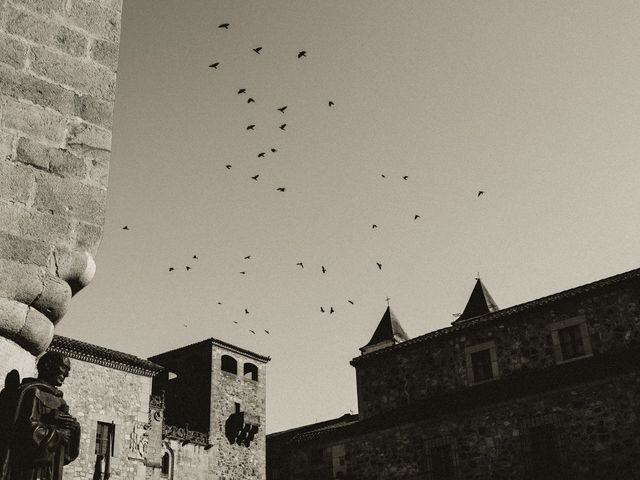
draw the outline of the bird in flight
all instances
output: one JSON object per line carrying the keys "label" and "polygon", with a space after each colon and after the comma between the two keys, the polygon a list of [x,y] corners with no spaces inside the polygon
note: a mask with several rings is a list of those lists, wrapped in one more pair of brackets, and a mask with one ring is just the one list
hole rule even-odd
{"label": "bird in flight", "polygon": [[228,29],[228,28],[230,24],[228,23],[223,23],[218,26],[218,28]]}
{"label": "bird in flight", "polygon": [[265,329],[264,331],[266,334],[270,334],[270,332],[269,331]]}
{"label": "bird in flight", "polygon": [[242,88],[238,90],[237,94],[242,94],[246,93],[246,89],[244,88]]}
{"label": "bird in flight", "polygon": [[266,154],[265,152],[261,152],[256,156],[259,158],[261,158],[265,156]]}
{"label": "bird in flight", "polygon": [[186,270],[188,271],[192,268],[190,266],[185,266]]}
{"label": "bird in flight", "polygon": [[323,307],[321,305],[320,309],[323,314],[325,311]]}
{"label": "bird in flight", "polygon": [[306,54],[307,52],[303,50],[303,51],[298,52],[297,58],[306,57]]}
{"label": "bird in flight", "polygon": [[371,228],[374,229],[379,227],[375,224],[373,224]]}
{"label": "bird in flight", "polygon": [[262,47],[257,47],[252,50],[258,54],[260,54],[260,52],[262,49]]}
{"label": "bird in flight", "polygon": [[124,230],[129,230],[129,227],[126,225],[121,228]]}
{"label": "bird in flight", "polygon": [[219,62],[215,62],[215,63],[209,65],[209,68],[217,69],[218,65],[220,64]]}
{"label": "bird in flight", "polygon": [[253,180],[258,181],[259,174],[255,174],[257,175],[251,177]]}
{"label": "bird in flight", "polygon": [[323,274],[326,273],[326,269],[323,265],[321,268]]}
{"label": "bird in flight", "polygon": [[285,187],[280,187],[275,190],[282,192],[285,192]]}
{"label": "bird in flight", "polygon": [[250,332],[255,335],[256,332],[253,330],[249,329],[249,333]]}
{"label": "bird in flight", "polygon": [[378,262],[376,262],[377,265],[380,270],[382,270],[382,264]]}
{"label": "bird in flight", "polygon": [[245,275],[243,274],[246,274],[246,271],[242,271],[238,273]]}
{"label": "bird in flight", "polygon": [[286,127],[287,124],[281,124],[279,128],[284,131]]}
{"label": "bird in flight", "polygon": [[255,126],[255,124],[252,124],[248,126],[247,125],[246,130],[254,130]]}
{"label": "bird in flight", "polygon": [[183,324],[184,329],[185,328],[188,328],[188,325],[187,324]]}
{"label": "bird in flight", "polygon": [[302,267],[300,268],[304,268],[304,266],[302,262],[298,262],[297,264],[296,262],[296,265]]}
{"label": "bird in flight", "polygon": [[402,178],[405,180],[409,179],[408,178],[407,174],[406,176],[405,174]]}
{"label": "bird in flight", "polygon": [[383,174],[381,174],[382,179],[383,178],[385,178],[387,177]]}
{"label": "bird in flight", "polygon": [[354,302],[351,300],[347,300],[348,302],[349,303],[353,305],[354,305]]}
{"label": "bird in flight", "polygon": [[480,190],[479,192],[478,190],[477,197],[479,197],[485,193],[484,191]]}
{"label": "bird in flight", "polygon": [[218,305],[222,305],[222,302],[217,302]]}
{"label": "bird in flight", "polygon": [[169,273],[170,272],[174,271],[174,267],[169,267],[168,271],[169,269]]}
{"label": "bird in flight", "polygon": [[246,260],[247,260],[251,258],[251,255],[248,255],[243,258]]}
{"label": "bird in flight", "polygon": [[249,314],[249,313],[248,309],[245,308],[244,312],[245,310],[245,314]]}
{"label": "bird in flight", "polygon": [[335,105],[333,101],[329,101],[328,104],[329,107],[331,107]]}
{"label": "bird in flight", "polygon": [[224,166],[228,169],[231,169],[232,167],[232,165],[228,164]]}
{"label": "bird in flight", "polygon": [[330,314],[334,313],[334,311],[333,307],[330,307],[330,311],[329,312]]}
{"label": "bird in flight", "polygon": [[192,258],[194,259],[198,259],[197,255],[194,254]]}
{"label": "bird in flight", "polygon": [[276,148],[272,148],[270,149],[272,153],[276,153],[278,150]]}
{"label": "bird in flight", "polygon": [[255,103],[255,100],[254,99],[250,97],[249,99],[248,97],[247,103]]}
{"label": "bird in flight", "polygon": [[416,219],[421,218],[421,216],[417,214],[415,215],[414,216],[414,220],[418,220]]}
{"label": "bird in flight", "polygon": [[277,109],[279,111],[284,114],[284,112],[287,108],[286,104],[285,106],[282,107]]}

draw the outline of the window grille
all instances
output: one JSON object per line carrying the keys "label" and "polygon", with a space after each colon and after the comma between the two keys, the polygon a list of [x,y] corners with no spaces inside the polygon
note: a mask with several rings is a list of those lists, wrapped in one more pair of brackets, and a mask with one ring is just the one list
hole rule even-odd
{"label": "window grille", "polygon": [[530,418],[523,422],[523,447],[528,474],[527,478],[531,480],[561,480],[565,478],[563,466],[563,444],[561,432],[561,419],[559,414],[553,413]]}
{"label": "window grille", "polygon": [[451,436],[435,437],[428,441],[426,446],[427,452],[427,480],[457,480],[459,473],[459,461],[457,453],[455,440]]}

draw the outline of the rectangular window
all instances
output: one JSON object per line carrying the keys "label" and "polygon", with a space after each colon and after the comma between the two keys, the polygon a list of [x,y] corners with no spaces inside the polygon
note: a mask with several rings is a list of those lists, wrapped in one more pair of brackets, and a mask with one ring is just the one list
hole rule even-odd
{"label": "rectangular window", "polygon": [[473,378],[474,382],[480,382],[492,379],[493,377],[490,350],[486,349],[478,352],[472,353],[471,357],[473,372]]}
{"label": "rectangular window", "polygon": [[585,355],[585,349],[580,325],[575,325],[560,329],[559,328],[558,334],[563,360],[567,360]]}
{"label": "rectangular window", "polygon": [[532,480],[559,480],[562,478],[561,473],[561,462],[556,431],[554,425],[548,424],[529,428],[529,435],[530,455]]}
{"label": "rectangular window", "polygon": [[431,477],[429,478],[440,480],[454,480],[454,460],[451,445],[444,444],[435,447],[431,447],[429,451],[431,460]]}
{"label": "rectangular window", "polygon": [[113,447],[113,442],[114,434],[113,436],[114,425],[111,423],[102,422],[98,422],[97,425],[95,447],[95,454],[104,456],[112,453]]}
{"label": "rectangular window", "polygon": [[559,364],[591,356],[593,353],[591,345],[589,327],[587,322],[584,316],[578,316],[553,323],[548,327],[550,332],[555,361]]}

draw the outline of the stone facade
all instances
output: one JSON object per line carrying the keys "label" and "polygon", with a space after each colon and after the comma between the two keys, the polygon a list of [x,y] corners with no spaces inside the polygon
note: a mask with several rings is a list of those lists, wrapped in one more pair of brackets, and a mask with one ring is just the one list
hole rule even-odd
{"label": "stone facade", "polygon": [[43,353],[53,338],[53,327],[65,314],[72,295],[89,283],[95,271],[94,257],[103,232],[120,28],[121,0],[6,0],[0,3],[0,361],[0,386],[9,370],[17,368],[24,377],[33,374],[33,356]]}
{"label": "stone facade", "polygon": [[268,479],[404,479],[567,479],[638,478],[640,463],[640,270],[636,270],[503,310],[487,309],[486,313],[455,322],[453,326],[380,349],[372,349],[351,361],[356,369],[359,414],[268,436]]}

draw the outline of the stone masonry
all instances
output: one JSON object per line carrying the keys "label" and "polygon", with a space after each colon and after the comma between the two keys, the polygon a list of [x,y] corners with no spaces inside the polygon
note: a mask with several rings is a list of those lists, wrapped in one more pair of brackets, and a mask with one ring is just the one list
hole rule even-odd
{"label": "stone masonry", "polygon": [[16,367],[24,377],[33,374],[33,356],[44,352],[53,337],[54,326],[65,314],[72,296],[91,281],[95,270],[94,257],[102,235],[105,212],[122,4],[121,0],[0,0],[0,385],[4,383],[5,374]]}

